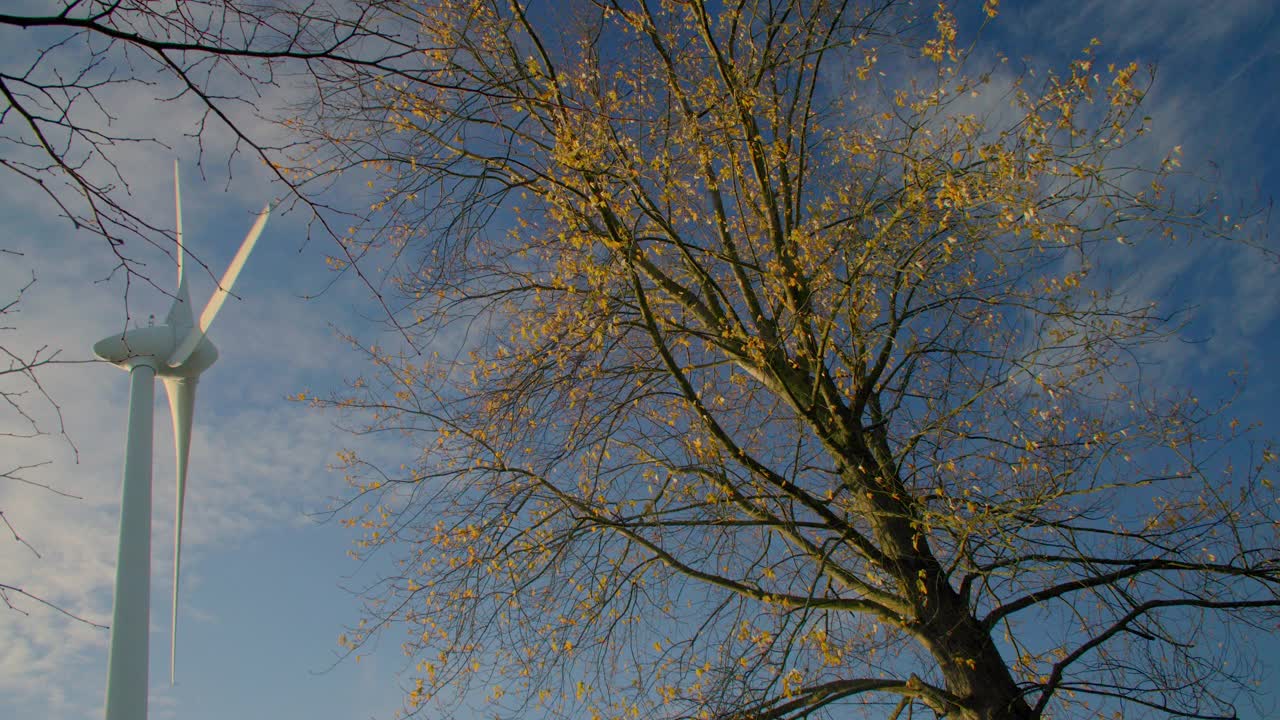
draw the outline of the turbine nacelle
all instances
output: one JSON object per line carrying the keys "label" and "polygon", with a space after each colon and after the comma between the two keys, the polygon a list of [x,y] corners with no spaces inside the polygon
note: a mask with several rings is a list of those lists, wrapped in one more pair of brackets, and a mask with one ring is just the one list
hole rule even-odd
{"label": "turbine nacelle", "polygon": [[174,328],[166,324],[131,329],[104,339],[94,345],[93,350],[97,357],[127,370],[139,365],[148,365],[161,377],[175,377],[194,378],[210,367],[218,359],[218,350],[207,337],[202,338],[188,357],[178,365],[172,366],[168,363],[180,341]]}

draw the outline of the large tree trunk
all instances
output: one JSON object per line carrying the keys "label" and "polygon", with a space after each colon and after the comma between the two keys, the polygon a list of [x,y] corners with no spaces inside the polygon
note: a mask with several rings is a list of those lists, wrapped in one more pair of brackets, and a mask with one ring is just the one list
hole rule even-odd
{"label": "large tree trunk", "polygon": [[846,480],[865,489],[861,495],[878,546],[884,553],[901,595],[910,605],[913,616],[905,619],[904,626],[934,657],[943,676],[949,704],[940,707],[936,700],[930,702],[939,713],[967,720],[1029,720],[1036,715],[1022,695],[1004,659],[988,633],[974,616],[965,599],[951,585],[941,565],[933,554],[927,537],[911,519],[916,515],[906,498],[912,497],[898,478],[869,478],[867,473],[855,472]]}
{"label": "large tree trunk", "polygon": [[932,584],[928,606],[920,609],[922,616],[918,635],[937,661],[944,677],[947,691],[955,697],[959,706],[954,716],[968,720],[1028,720],[1034,717],[1033,710],[1022,696],[1005,662],[988,633],[981,628],[962,598],[944,581]]}

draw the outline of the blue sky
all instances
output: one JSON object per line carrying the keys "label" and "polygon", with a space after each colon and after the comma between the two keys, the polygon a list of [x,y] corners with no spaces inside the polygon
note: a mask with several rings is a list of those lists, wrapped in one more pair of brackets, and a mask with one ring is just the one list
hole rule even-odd
{"label": "blue sky", "polygon": [[[272,219],[236,290],[244,300],[228,302],[211,333],[222,358],[203,378],[197,406],[188,495],[177,687],[167,685],[173,465],[167,407],[157,394],[152,624],[152,718],[269,718],[273,720],[390,717],[400,705],[396,674],[404,664],[393,634],[359,662],[339,659],[336,637],[358,614],[358,601],[347,591],[378,575],[346,558],[349,531],[311,518],[343,492],[344,481],[326,468],[337,449],[363,442],[367,451],[395,459],[398,448],[343,433],[337,417],[318,414],[284,397],[335,386],[363,368],[329,324],[371,335],[366,292],[346,279],[315,300],[300,300],[327,285],[323,240],[305,244],[304,217],[283,213]],[[1155,158],[1180,144],[1187,170],[1218,174],[1229,205],[1266,203],[1280,188],[1280,14],[1272,0],[1209,3],[1185,1],[1006,2],[1000,20],[984,34],[981,44],[1042,67],[1061,66],[1097,35],[1102,60],[1160,64],[1147,106],[1155,127],[1147,146]],[[127,390],[126,374],[108,365],[66,365],[43,374],[46,389],[59,404],[79,456],[58,436],[19,440],[0,436],[0,457],[7,466],[53,460],[23,476],[82,498],[71,499],[26,485],[0,480],[0,509],[43,557],[14,542],[0,543],[0,581],[24,587],[98,623],[109,621]],[[1251,381],[1239,412],[1280,428],[1280,379],[1267,361],[1280,355],[1280,272],[1251,251],[1209,245],[1174,248],[1134,260],[1134,272],[1116,280],[1132,291],[1168,304],[1195,304],[1184,339],[1162,350],[1157,371],[1169,385],[1195,384],[1211,396],[1226,389],[1225,373],[1248,366]],[[0,247],[24,254],[0,256],[0,297],[7,298],[35,271],[37,279],[4,342],[10,349],[62,348],[66,358],[88,358],[91,343],[117,331],[127,314],[120,280],[104,282],[115,260],[102,242],[76,233],[34,189],[6,175],[0,185],[0,214],[7,226]],[[195,115],[193,106],[164,106],[157,125],[155,90],[139,88],[113,99],[122,108],[120,124],[158,131],[174,150],[140,147],[121,154],[135,209],[160,224],[171,223],[170,163],[182,160],[187,243],[219,275],[263,202],[279,192],[262,169],[239,157],[228,190],[225,136],[209,137],[204,178],[194,164],[197,148],[182,134]],[[0,696],[12,718],[101,718],[107,634],[29,602],[19,602],[26,615],[0,608]],[[162,316],[170,302],[159,290],[133,285],[128,297],[132,317]],[[163,289],[172,282],[172,262],[152,247],[136,250]],[[193,291],[198,308],[214,286],[209,273],[195,273]],[[1280,655],[1265,655],[1265,682],[1280,683]],[[48,407],[37,404],[43,426],[57,428]],[[0,432],[16,429],[10,416],[0,416]]]}

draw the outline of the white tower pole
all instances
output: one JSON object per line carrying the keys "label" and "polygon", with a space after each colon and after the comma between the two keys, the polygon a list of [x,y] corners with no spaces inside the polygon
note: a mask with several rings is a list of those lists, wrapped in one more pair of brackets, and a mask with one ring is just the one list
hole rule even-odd
{"label": "white tower pole", "polygon": [[150,558],[154,381],[155,369],[146,361],[152,358],[139,358],[131,366],[129,419],[123,483],[115,593],[109,648],[106,702],[106,720],[144,720],[147,716],[149,664],[149,626]]}

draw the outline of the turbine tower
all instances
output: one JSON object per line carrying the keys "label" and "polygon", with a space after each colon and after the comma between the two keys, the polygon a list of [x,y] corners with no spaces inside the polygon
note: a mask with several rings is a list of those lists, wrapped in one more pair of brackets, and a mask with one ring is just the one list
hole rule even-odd
{"label": "turbine tower", "polygon": [[94,344],[96,356],[130,372],[130,400],[124,468],[117,568],[108,659],[106,720],[146,720],[148,687],[151,503],[154,379],[160,377],[167,392],[174,430],[176,465],[176,493],[171,644],[171,684],[176,656],[177,607],[180,572],[182,520],[195,393],[199,376],[219,357],[216,349],[205,333],[225,301],[267,221],[271,205],[264,206],[196,322],[184,273],[185,260],[178,167],[175,161],[174,180],[178,282],[173,301],[163,324],[130,329]]}

